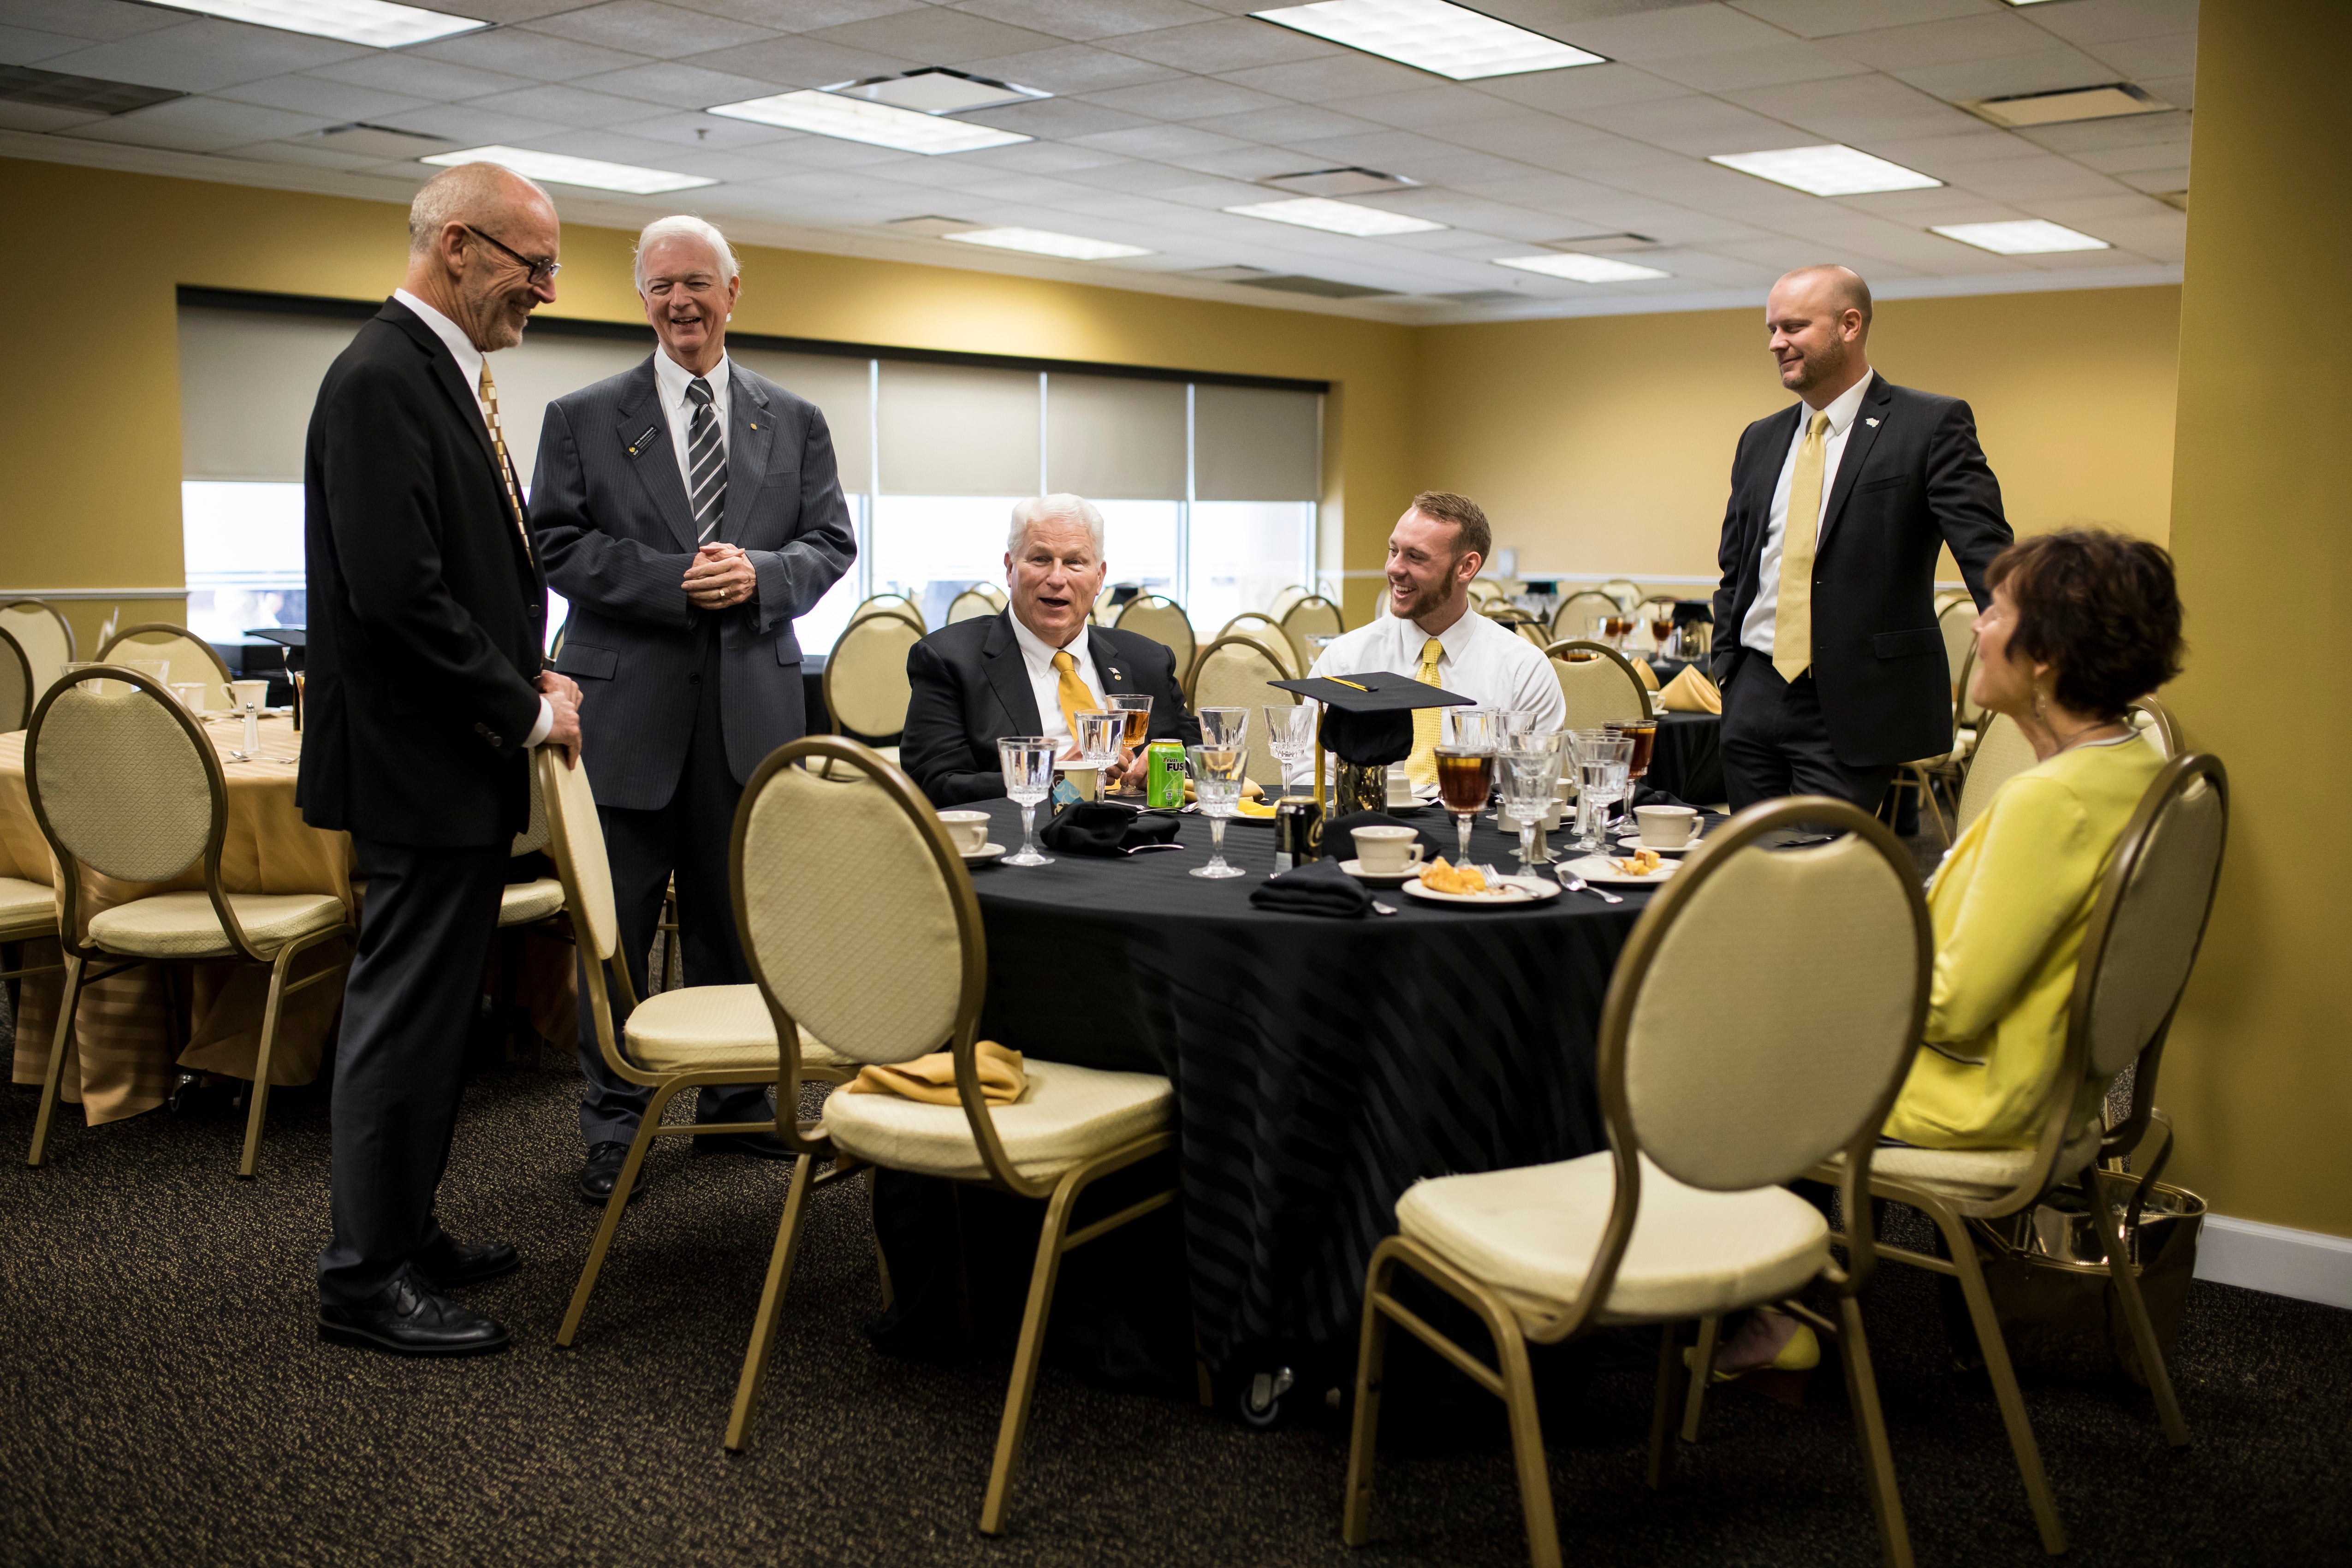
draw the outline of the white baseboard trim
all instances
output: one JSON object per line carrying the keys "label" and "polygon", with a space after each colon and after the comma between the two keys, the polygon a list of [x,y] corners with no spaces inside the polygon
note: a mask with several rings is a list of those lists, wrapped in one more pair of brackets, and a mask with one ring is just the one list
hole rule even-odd
{"label": "white baseboard trim", "polygon": [[2210,1214],[2202,1227],[2195,1275],[2199,1279],[2343,1308],[2352,1308],[2352,1239]]}

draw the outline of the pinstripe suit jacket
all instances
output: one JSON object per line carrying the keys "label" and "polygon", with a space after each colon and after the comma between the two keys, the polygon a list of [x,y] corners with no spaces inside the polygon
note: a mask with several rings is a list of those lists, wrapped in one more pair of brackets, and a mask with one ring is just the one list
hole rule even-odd
{"label": "pinstripe suit jacket", "polygon": [[637,367],[549,404],[539,450],[530,511],[550,584],[572,605],[556,668],[579,681],[584,758],[599,804],[626,809],[658,809],[674,795],[689,745],[708,637],[719,639],[723,735],[730,769],[741,784],[770,752],[805,732],[800,649],[793,627],[855,561],[856,542],[824,417],[816,406],[730,361],[727,492],[718,539],[743,549],[758,574],[752,601],[715,613],[692,606],[680,583],[696,552],[696,528],[649,358]]}

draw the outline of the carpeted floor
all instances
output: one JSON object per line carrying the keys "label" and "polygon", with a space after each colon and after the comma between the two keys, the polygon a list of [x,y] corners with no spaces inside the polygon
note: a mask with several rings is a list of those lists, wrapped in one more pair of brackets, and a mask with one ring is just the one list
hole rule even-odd
{"label": "carpeted floor", "polygon": [[[1098,1564],[1494,1563],[1525,1561],[1517,1500],[1501,1430],[1472,1391],[1391,1427],[1375,1547],[1351,1555],[1337,1537],[1346,1434],[1334,1415],[1261,1436],[1192,1405],[1098,1391],[1050,1369],[1042,1383],[1011,1531],[992,1542],[973,1529],[1003,1393],[1001,1363],[942,1367],[881,1357],[859,1331],[878,1304],[862,1186],[830,1190],[814,1204],[755,1449],[730,1459],[719,1442],[785,1176],[778,1167],[661,1151],[652,1191],[630,1214],[576,1351],[550,1342],[595,1217],[571,1187],[577,1153],[568,1071],[484,1071],[471,1084],[442,1210],[454,1233],[516,1240],[527,1267],[474,1296],[518,1332],[506,1356],[434,1365],[320,1346],[312,1336],[310,1266],[325,1232],[325,1102],[315,1090],[277,1099],[258,1182],[231,1178],[238,1127],[229,1117],[153,1114],[90,1132],[68,1114],[45,1171],[22,1166],[35,1091],[0,1092],[0,1561],[14,1563]],[[2341,1562],[2352,1531],[2346,1432],[2352,1409],[2352,1314],[2223,1288],[2198,1286],[2174,1365],[2196,1441],[2184,1452],[2163,1447],[2145,1397],[2110,1387],[2034,1387],[2028,1397],[2080,1563]],[[1824,1368],[1797,1409],[1735,1391],[1714,1399],[1706,1442],[1683,1449],[1668,1492],[1640,1485],[1651,1363],[1647,1342],[1600,1342],[1545,1410],[1565,1552],[1576,1563],[1872,1563],[1876,1552],[1838,1380]],[[1890,1268],[1868,1310],[1909,1521],[1922,1563],[2033,1563],[2040,1554],[1987,1385],[1949,1369],[1930,1281]]]}

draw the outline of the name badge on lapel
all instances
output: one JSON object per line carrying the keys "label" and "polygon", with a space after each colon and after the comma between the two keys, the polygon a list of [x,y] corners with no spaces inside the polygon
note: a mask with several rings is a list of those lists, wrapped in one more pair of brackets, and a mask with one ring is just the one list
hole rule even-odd
{"label": "name badge on lapel", "polygon": [[658,434],[658,426],[648,426],[646,429],[626,446],[628,454],[634,457],[651,445]]}

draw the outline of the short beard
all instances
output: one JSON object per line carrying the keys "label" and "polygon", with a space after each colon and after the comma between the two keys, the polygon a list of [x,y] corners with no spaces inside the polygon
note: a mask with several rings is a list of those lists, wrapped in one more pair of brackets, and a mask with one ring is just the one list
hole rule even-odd
{"label": "short beard", "polygon": [[1454,584],[1450,576],[1441,584],[1424,588],[1418,593],[1403,613],[1403,618],[1418,621],[1426,615],[1443,606],[1450,601]]}
{"label": "short beard", "polygon": [[1801,377],[1789,388],[1802,395],[1843,375],[1850,362],[1846,346],[1841,342],[1833,346],[1829,356],[1817,360],[1811,358],[1801,360]]}

